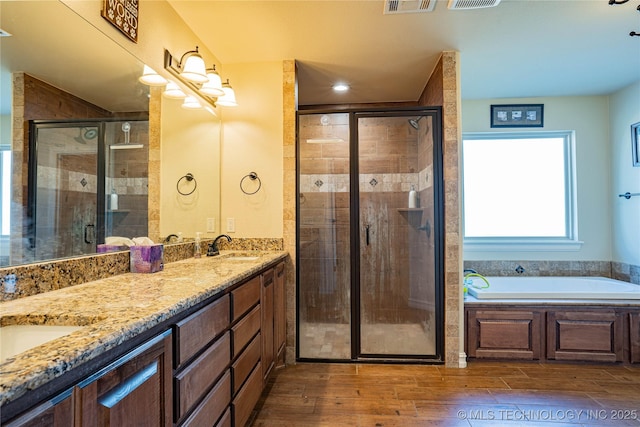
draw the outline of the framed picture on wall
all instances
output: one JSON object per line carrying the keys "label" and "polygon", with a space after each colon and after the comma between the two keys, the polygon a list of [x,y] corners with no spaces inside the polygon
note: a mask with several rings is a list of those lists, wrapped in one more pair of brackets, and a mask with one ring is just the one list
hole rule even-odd
{"label": "framed picture on wall", "polygon": [[543,104],[512,104],[510,105],[491,105],[491,128],[539,127],[543,127]]}
{"label": "framed picture on wall", "polygon": [[632,154],[633,167],[640,167],[640,122],[631,125],[631,132]]}

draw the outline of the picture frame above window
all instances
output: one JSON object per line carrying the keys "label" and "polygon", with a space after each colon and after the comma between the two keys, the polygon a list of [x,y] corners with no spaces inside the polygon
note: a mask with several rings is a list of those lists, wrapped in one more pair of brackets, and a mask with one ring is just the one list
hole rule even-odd
{"label": "picture frame above window", "polygon": [[631,125],[631,132],[632,154],[632,161],[634,167],[640,167],[640,122]]}
{"label": "picture frame above window", "polygon": [[543,127],[543,122],[544,104],[507,104],[505,105],[491,105],[491,128],[510,128],[533,127]]}

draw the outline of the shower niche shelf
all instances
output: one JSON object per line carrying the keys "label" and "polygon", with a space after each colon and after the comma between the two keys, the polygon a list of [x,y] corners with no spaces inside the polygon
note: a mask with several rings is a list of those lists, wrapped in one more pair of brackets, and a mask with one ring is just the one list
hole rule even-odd
{"label": "shower niche shelf", "polygon": [[415,228],[420,228],[422,219],[422,214],[425,208],[397,208],[398,212],[407,219],[408,223]]}

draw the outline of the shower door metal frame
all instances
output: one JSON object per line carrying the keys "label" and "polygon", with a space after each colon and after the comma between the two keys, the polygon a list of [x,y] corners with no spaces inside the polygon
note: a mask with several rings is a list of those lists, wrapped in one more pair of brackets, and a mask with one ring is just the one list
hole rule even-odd
{"label": "shower door metal frame", "polygon": [[[444,202],[442,115],[442,107],[402,107],[400,108],[337,109],[311,109],[299,110],[296,115],[296,194],[300,195],[300,160],[299,115],[345,113],[349,114],[350,219],[350,257],[351,269],[350,273],[351,359],[300,358],[300,249],[300,199],[296,196],[296,267],[296,334],[295,357],[297,361],[305,362],[400,363],[420,363],[443,364],[444,346]],[[433,116],[433,148],[434,224],[433,231],[434,235],[435,295],[435,312],[436,332],[435,355],[408,355],[360,354],[360,261],[359,186],[357,117],[417,116]]]}
{"label": "shower door metal frame", "polygon": [[[350,114],[350,181],[351,229],[352,235],[351,244],[352,258],[351,282],[352,296],[358,296],[351,299],[352,333],[351,343],[352,347],[352,360],[360,362],[365,361],[406,362],[410,361],[439,363],[443,363],[444,347],[444,252],[444,209],[443,186],[441,117],[442,113],[440,107],[423,107],[414,109],[381,109],[353,110]],[[435,355],[427,355],[385,354],[361,353],[361,295],[360,231],[359,151],[358,130],[358,118],[389,117],[404,117],[408,116],[431,116],[433,124],[433,159],[434,237],[435,315]]]}

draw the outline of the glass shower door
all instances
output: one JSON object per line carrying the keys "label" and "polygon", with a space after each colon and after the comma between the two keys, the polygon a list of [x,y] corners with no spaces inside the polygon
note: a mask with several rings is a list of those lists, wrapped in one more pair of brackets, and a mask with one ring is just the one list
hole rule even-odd
{"label": "glass shower door", "polygon": [[298,258],[299,308],[298,335],[299,357],[315,359],[350,359],[352,354],[351,341],[351,277],[350,248],[349,123],[349,115],[344,113],[299,115],[298,155],[299,163]]}
{"label": "glass shower door", "polygon": [[[432,116],[376,116],[372,114],[356,114],[357,121],[359,208],[356,214],[360,233],[358,300],[359,326],[359,357],[405,358],[437,356],[436,285],[435,226],[436,215],[434,207],[434,129]],[[415,203],[409,201],[411,191],[415,191]]]}
{"label": "glass shower door", "polygon": [[33,137],[29,184],[30,205],[32,222],[31,226],[30,257],[29,261],[34,261],[74,256],[96,252],[97,230],[99,230],[98,201],[98,193],[104,186],[104,179],[99,172],[98,152],[100,139],[99,125],[88,123],[42,124],[33,124],[31,130]]}

